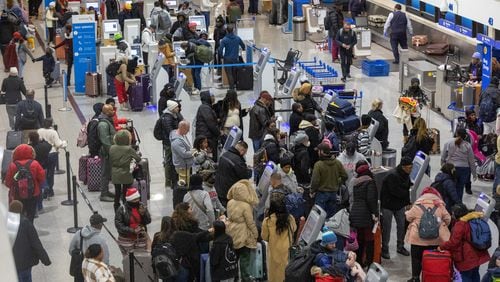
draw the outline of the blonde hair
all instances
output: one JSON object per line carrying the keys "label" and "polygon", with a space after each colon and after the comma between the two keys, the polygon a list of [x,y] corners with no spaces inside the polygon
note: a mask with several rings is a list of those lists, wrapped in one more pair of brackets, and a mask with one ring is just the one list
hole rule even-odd
{"label": "blonde hair", "polygon": [[380,110],[382,108],[383,102],[381,99],[377,98],[374,101],[373,99],[371,106],[373,111],[378,110]]}
{"label": "blonde hair", "polygon": [[426,138],[427,134],[427,128],[425,120],[421,118],[417,118],[412,128],[417,130],[417,135],[416,139],[418,143],[421,143]]}

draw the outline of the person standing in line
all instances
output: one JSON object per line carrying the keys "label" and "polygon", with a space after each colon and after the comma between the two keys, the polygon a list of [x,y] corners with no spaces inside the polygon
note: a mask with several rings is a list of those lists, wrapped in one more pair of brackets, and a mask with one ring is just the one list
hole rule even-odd
{"label": "person standing in line", "polygon": [[54,46],[55,42],[55,38],[56,34],[55,33],[56,23],[58,19],[55,14],[56,13],[55,9],[56,3],[54,2],[50,2],[49,5],[49,9],[47,9],[47,11],[45,15],[46,26],[48,30],[48,41],[49,45]]}
{"label": "person standing in line", "polygon": [[341,8],[341,5],[334,5],[333,9],[329,11],[327,16],[325,17],[324,22],[325,29],[328,30],[328,45],[332,55],[332,62],[339,60],[338,53],[338,46],[336,40],[336,36],[338,32],[342,26],[344,19]]}
{"label": "person standing in line", "polygon": [[192,167],[194,162],[194,158],[192,152],[192,147],[190,142],[187,136],[190,130],[190,122],[184,120],[179,123],[177,130],[170,132],[170,138],[173,164],[177,173],[179,176],[178,186],[184,186],[188,185]]}
{"label": "person standing in line", "polygon": [[112,118],[114,114],[113,105],[104,105],[102,109],[102,113],[99,117],[99,121],[97,127],[98,136],[101,146],[99,152],[99,156],[101,160],[102,164],[101,179],[101,190],[100,201],[107,202],[113,202],[114,200],[115,194],[109,192],[109,183],[111,179],[111,164],[109,154],[110,149],[113,144],[113,139],[116,132],[114,127]]}
{"label": "person standing in line", "polygon": [[250,111],[249,134],[249,138],[252,140],[254,152],[260,149],[265,131],[266,124],[273,118],[269,108],[273,104],[273,99],[271,95],[266,91],[262,91],[259,96],[259,99],[255,103],[255,104]]}
{"label": "person standing in line", "polygon": [[40,103],[34,100],[35,90],[28,90],[26,93],[26,99],[18,102],[16,111],[15,124],[15,129],[19,131],[20,130],[29,130],[38,129],[42,126],[44,118],[44,114]]}
{"label": "person standing in line", "polygon": [[82,263],[82,270],[83,276],[85,281],[96,281],[115,282],[115,279],[112,273],[111,269],[107,264],[103,262],[104,252],[102,246],[98,244],[92,244],[86,249],[85,253],[85,258]]}
{"label": "person standing in line", "polygon": [[189,191],[184,195],[183,202],[188,203],[191,209],[192,215],[197,220],[199,229],[206,231],[210,229],[212,225],[216,218],[215,216],[214,209],[209,193],[203,189],[203,177],[199,174],[194,174],[190,176]]}
{"label": "person standing in line", "polygon": [[396,4],[393,12],[389,14],[385,24],[383,33],[386,38],[388,35],[388,29],[391,28],[390,41],[392,50],[394,57],[393,64],[399,64],[399,55],[398,44],[403,49],[408,49],[407,38],[407,30],[411,37],[413,34],[413,30],[411,22],[409,18],[405,13],[401,11],[402,7],[400,4]]}
{"label": "person standing in line", "polygon": [[17,68],[12,66],[9,71],[9,76],[2,80],[1,93],[5,94],[6,109],[9,121],[9,125],[11,130],[15,130],[15,119],[17,111],[17,106],[18,102],[22,101],[22,95],[26,96],[26,88],[23,80],[19,78]]}
{"label": "person standing in line", "polygon": [[171,132],[178,129],[179,122],[184,119],[180,112],[180,105],[176,101],[172,100],[167,100],[166,104],[166,108],[163,112],[162,116],[160,117],[161,121],[161,139],[163,147],[164,164],[165,178],[165,187],[174,187],[174,183],[177,179],[177,174],[174,167],[172,157],[172,149],[170,137]]}
{"label": "person standing in line", "polygon": [[35,59],[31,52],[26,45],[26,43],[23,37],[19,32],[15,32],[14,35],[14,39],[16,46],[16,50],[18,61],[18,72],[19,72],[18,76],[22,79],[23,79],[24,67],[27,61],[27,56],[29,56],[33,62],[34,58]]}
{"label": "person standing in line", "polygon": [[341,59],[342,76],[341,80],[346,83],[346,79],[351,77],[350,74],[350,67],[352,64],[354,54],[353,53],[353,48],[357,43],[357,39],[356,34],[352,31],[350,22],[344,21],[343,28],[340,29],[336,36],[336,42],[339,47],[340,61]]}
{"label": "person standing in line", "polygon": [[64,46],[65,52],[65,58],[67,66],[67,86],[71,86],[71,76],[73,64],[73,40],[72,25],[69,23],[65,25],[66,29],[64,35],[64,40],[54,47],[54,49],[56,49],[62,46]]}
{"label": "person standing in line", "polygon": [[[222,40],[220,41],[220,45],[218,49],[218,53],[219,57],[223,58],[223,64],[235,64],[239,63],[239,50],[240,46],[243,51],[245,50],[245,45],[239,36],[234,34],[234,27],[230,24],[226,29],[226,34]],[[236,86],[236,72],[237,68],[229,66],[224,68],[228,79],[229,85],[229,89],[234,90]]]}
{"label": "person standing in line", "polygon": [[221,133],[218,126],[217,115],[212,106],[215,100],[214,94],[209,91],[201,91],[200,96],[201,104],[198,108],[196,116],[195,133],[196,137],[203,135],[207,138],[209,147],[212,154],[212,158],[216,163],[217,159],[217,154],[218,140]]}
{"label": "person standing in line", "polygon": [[354,18],[365,14],[367,9],[366,8],[366,0],[350,0],[348,4],[348,8],[350,16]]}
{"label": "person standing in line", "polygon": [[[68,252],[69,251],[70,256],[74,250],[80,248],[80,244],[82,243],[82,250],[86,250],[90,245],[94,244],[98,244],[102,247],[103,251],[103,257],[102,261],[107,264],[109,264],[109,250],[108,246],[104,237],[101,233],[104,224],[108,220],[97,213],[93,213],[90,217],[89,221],[90,225],[87,225],[80,230],[75,233],[70,243]],[[80,242],[81,239],[84,242]]]}
{"label": "person standing in line", "polygon": [[389,132],[389,127],[387,118],[384,115],[382,111],[383,103],[382,99],[377,98],[372,102],[372,106],[371,109],[368,113],[368,117],[369,116],[373,119],[379,122],[379,126],[376,132],[374,137],[381,143],[383,149],[384,149],[388,148],[389,144],[388,138]]}
{"label": "person standing in line", "polygon": [[142,49],[143,62],[146,67],[146,72],[150,72],[149,67],[150,67],[148,58],[149,59],[148,55],[150,51],[150,45],[154,42],[154,38],[153,34],[155,33],[155,26],[151,24],[147,27],[143,29],[141,37],[142,43],[141,47]]}
{"label": "person standing in line", "polygon": [[479,115],[484,127],[483,134],[495,133],[498,113],[498,109],[500,106],[500,91],[499,86],[500,82],[498,78],[493,77],[490,82],[486,89],[482,92],[480,96],[479,107]]}

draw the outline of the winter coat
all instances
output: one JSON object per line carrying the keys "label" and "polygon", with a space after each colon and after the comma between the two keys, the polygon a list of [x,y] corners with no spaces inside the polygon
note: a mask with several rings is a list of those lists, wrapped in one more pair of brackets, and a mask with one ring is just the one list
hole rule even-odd
{"label": "winter coat", "polygon": [[436,185],[438,183],[443,183],[439,185],[440,187],[439,191],[446,205],[446,209],[451,212],[451,207],[456,204],[461,202],[461,201],[458,197],[455,180],[448,174],[441,172],[440,172],[436,175],[434,183],[435,181]]}
{"label": "winter coat", "polygon": [[348,8],[349,12],[351,12],[354,14],[367,11],[366,10],[366,0],[350,0],[349,3]]}
{"label": "winter coat", "polygon": [[323,158],[318,161],[314,166],[312,175],[311,188],[311,192],[337,192],[341,184],[345,182],[348,177],[346,172],[341,162],[334,158]]}
{"label": "winter coat", "polygon": [[232,237],[226,234],[222,234],[213,240],[211,249],[210,250],[210,260],[211,278],[215,281],[223,280],[232,278],[237,276],[238,272],[237,261],[231,261],[232,258],[228,256],[228,250],[234,250]]}
{"label": "winter coat", "polygon": [[[416,141],[417,149],[423,152],[428,155],[429,155],[430,152],[434,143],[434,139],[427,135],[426,135],[424,139],[420,142]],[[415,136],[415,138],[417,134],[417,130],[415,129],[411,129],[410,132],[410,136]]]}
{"label": "winter coat", "polygon": [[48,73],[52,73],[55,67],[55,60],[53,56],[54,55],[45,54],[41,56],[35,59],[34,58],[35,62],[42,61],[42,69],[43,73],[47,74]]}
{"label": "winter coat", "polygon": [[179,122],[183,120],[183,116],[179,113],[173,113],[171,112],[167,109],[165,109],[161,117],[162,131],[162,143],[165,145],[170,145],[170,135],[171,131],[176,130],[178,127]]}
{"label": "winter coat", "polygon": [[136,151],[131,147],[130,143],[129,132],[126,130],[120,130],[115,134],[114,139],[114,145],[111,146],[109,152],[109,156],[111,167],[111,179],[113,184],[133,184],[133,177],[130,171],[130,165],[132,160],[135,160],[136,162],[140,162],[141,158]]}
{"label": "winter coat", "polygon": [[5,184],[9,189],[9,202],[17,199],[14,194],[14,176],[18,171],[16,166],[14,162],[18,162],[22,167],[30,160],[32,160],[30,167],[30,171],[32,175],[34,183],[34,187],[33,196],[36,197],[40,195],[41,191],[41,185],[45,180],[45,172],[41,165],[36,161],[34,156],[35,152],[33,148],[26,144],[22,144],[17,146],[13,153],[12,162],[9,164],[5,178]]}
{"label": "winter coat", "polygon": [[307,114],[311,114],[314,115],[316,111],[320,113],[323,111],[316,101],[312,98],[311,93],[301,93],[299,89],[294,89],[293,93],[292,91],[292,96],[294,101],[301,104],[303,108],[303,115]]}
{"label": "winter coat", "polygon": [[54,28],[56,24],[57,18],[55,15],[55,10],[47,9],[47,11],[45,15],[46,23],[46,27],[49,28]]}
{"label": "winter coat", "polygon": [[297,228],[294,217],[289,214],[288,221],[289,227],[280,234],[278,234],[276,224],[277,219],[276,214],[273,214],[265,218],[262,224],[262,230],[261,235],[262,239],[268,242],[267,256],[268,277],[268,281],[284,281],[285,277],[285,269],[288,263],[288,248],[293,245],[294,239],[294,233]]}
{"label": "winter coat", "polygon": [[344,150],[337,158],[343,165],[348,177],[347,183],[348,183],[352,180],[355,175],[355,167],[357,162],[360,161],[367,161],[365,156],[355,151],[353,156],[348,156],[346,152]]}
{"label": "winter coat", "polygon": [[273,161],[275,164],[279,164],[280,160],[280,148],[279,144],[277,140],[275,140],[274,136],[270,134],[266,134],[264,137],[264,140],[261,146],[261,148],[265,148],[266,150],[266,154],[269,161]]}
{"label": "winter coat", "polygon": [[196,276],[197,282],[200,271],[200,258],[201,252],[199,246],[204,243],[208,243],[211,239],[211,235],[208,231],[196,232],[176,231],[171,235],[170,241],[176,252],[176,256],[183,258],[182,266],[188,269],[189,273],[189,277],[187,281],[194,281]]}
{"label": "winter coat", "polygon": [[388,141],[389,129],[388,121],[381,110],[371,110],[367,113],[371,118],[379,122],[379,126],[376,133],[375,134],[375,138],[379,141],[381,142],[382,146],[384,149],[388,147],[389,143]]}
{"label": "winter coat", "polygon": [[234,248],[237,250],[243,247],[254,249],[256,248],[257,239],[259,234],[255,222],[253,215],[253,208],[257,205],[258,201],[257,195],[253,183],[249,180],[240,180],[232,186],[227,195],[229,201],[227,205],[227,212],[228,218],[227,233],[233,238],[234,244]]}
{"label": "winter coat", "polygon": [[[26,97],[28,98],[17,103],[17,108],[16,112],[15,125],[16,130],[39,129],[43,123],[44,115],[41,104],[30,97]],[[22,116],[27,113],[28,109],[34,109],[34,113],[36,121],[35,126],[28,128],[22,124]]]}
{"label": "winter coat", "polygon": [[[132,211],[132,207],[127,203],[125,203],[119,207],[115,214],[115,226],[119,235],[124,237],[128,237],[136,232],[130,226],[130,215]],[[151,217],[149,212],[145,207],[145,214],[141,216],[141,225],[145,227],[151,223]]]}
{"label": "winter coat", "polygon": [[36,230],[32,223],[25,217],[21,215],[19,226],[13,247],[12,248],[12,252],[16,268],[18,272],[28,269],[36,265],[41,261],[45,265],[50,265],[51,263],[50,259],[40,240]]}
{"label": "winter coat", "polygon": [[328,14],[324,19],[324,26],[327,31],[328,29],[328,37],[331,38],[335,38],[336,34],[342,26],[342,23],[344,19],[342,13],[335,10],[333,10],[328,12]]}
{"label": "winter coat", "polygon": [[[214,208],[209,193],[205,191],[200,186],[200,189],[192,190],[188,192],[184,195],[183,202],[189,203],[190,207],[191,207],[193,216],[197,219],[198,223],[198,227],[202,230],[208,230],[212,225],[215,220]],[[200,205],[201,207],[197,206]]]}
{"label": "winter coat", "polygon": [[210,156],[208,152],[205,150],[196,150],[193,152],[194,162],[194,171],[199,173],[200,171],[207,170],[213,170],[216,168],[216,164]]}
{"label": "winter coat", "polygon": [[476,176],[476,166],[475,157],[471,145],[467,141],[463,141],[459,146],[456,146],[454,139],[446,143],[443,148],[441,154],[441,164],[447,163],[451,163],[456,167],[470,167],[472,175]]}
{"label": "winter coat", "polygon": [[[332,252],[319,244],[320,251],[316,256],[314,260],[314,265],[320,267],[323,272],[327,272],[327,268],[334,267],[340,271],[346,276],[348,275],[350,267],[346,263],[348,258],[348,254],[340,250],[336,249],[335,248]],[[321,243],[321,240],[316,241]]]}
{"label": "winter coat", "polygon": [[122,34],[124,30],[124,21],[128,19],[132,19],[133,17],[131,12],[126,10],[122,10],[122,11],[118,13],[118,20],[121,28]]}
{"label": "winter coat", "polygon": [[395,168],[391,169],[391,171],[387,174],[383,180],[380,198],[381,200],[381,207],[388,210],[397,211],[410,204],[410,198],[409,191],[411,184],[411,182],[408,174],[402,169],[401,165],[399,165]]}
{"label": "winter coat", "polygon": [[[219,105],[220,105],[218,109],[217,107],[213,110],[215,110],[218,116],[219,120],[219,125],[221,128],[225,127],[226,122],[229,114],[229,106],[227,102],[223,100],[219,103],[219,102],[215,105]],[[243,117],[244,117],[250,112],[246,109],[242,109],[240,104],[238,108],[240,121],[239,122],[239,127],[242,131],[243,133]]]}
{"label": "winter coat", "polygon": [[5,95],[5,100],[7,105],[15,105],[22,100],[22,98],[21,94],[25,96],[26,94],[26,88],[24,82],[20,77],[16,76],[9,76],[2,81],[1,92],[6,94]]}
{"label": "winter coat", "polygon": [[311,122],[304,120],[303,119],[299,125],[299,130],[304,130],[309,139],[310,145],[308,148],[309,157],[310,161],[311,168],[312,168],[318,159],[318,153],[316,149],[316,148],[322,141],[322,137],[320,133],[320,130],[314,126]]}
{"label": "winter coat", "polygon": [[224,36],[220,42],[220,44],[218,50],[218,54],[220,58],[235,60],[238,60],[239,56],[239,48],[241,47],[242,50],[245,50],[245,45],[239,36],[238,36],[233,33],[229,33]]}
{"label": "winter coat", "polygon": [[117,1],[118,0],[107,0],[105,1],[106,9],[106,18],[109,19],[116,19],[118,18],[119,4]]}
{"label": "winter coat", "polygon": [[195,136],[203,135],[209,139],[215,139],[215,140],[219,137],[220,133],[217,120],[217,116],[214,110],[212,109],[210,92],[206,91],[202,91],[200,94],[200,98],[202,103],[199,107],[196,116],[196,121],[195,130],[196,128]]}
{"label": "winter coat", "polygon": [[216,180],[215,185],[219,199],[220,199],[222,204],[226,206],[228,198],[227,196],[231,186],[240,180],[245,179],[249,179],[252,174],[252,170],[248,168],[245,160],[235,148],[231,147],[227,152],[223,153],[219,159],[216,176]]}
{"label": "winter coat", "polygon": [[298,189],[298,184],[297,179],[293,170],[292,168],[289,173],[285,173],[281,168],[279,171],[283,185],[287,187],[292,193],[296,193]]}
{"label": "winter coat", "polygon": [[[411,209],[405,212],[406,219],[409,223],[405,238],[405,242],[413,245],[426,246],[434,246],[439,245],[449,240],[450,234],[448,227],[451,221],[451,217],[447,210],[446,210],[444,202],[436,195],[431,193],[427,193],[422,195],[416,200]],[[433,216],[437,217],[440,224],[439,233],[439,237],[435,239],[421,239],[419,236],[419,225],[423,213],[422,209],[417,205],[422,204],[426,208],[432,208],[438,206]]]}
{"label": "winter coat", "polygon": [[170,134],[172,157],[173,164],[175,168],[182,169],[187,169],[192,167],[194,163],[194,159],[193,155],[191,151],[192,147],[188,140],[186,135],[184,136],[179,135],[176,131],[172,131]]}
{"label": "winter coat", "polygon": [[213,39],[215,42],[215,50],[219,50],[218,49],[220,45],[220,40],[222,40],[225,36],[227,33],[225,23],[224,25],[224,22],[222,26],[215,26],[213,35]]}
{"label": "winter coat", "polygon": [[47,141],[52,147],[51,152],[57,152],[59,149],[68,147],[67,146],[67,142],[60,139],[58,132],[52,128],[48,128],[48,129],[44,128],[40,128],[37,132],[38,132],[40,139],[43,140]]}
{"label": "winter coat", "polygon": [[17,26],[13,23],[11,22],[7,19],[7,15],[5,14],[0,17],[0,45],[7,45],[11,41],[13,37],[13,33],[17,30]]}
{"label": "winter coat", "polygon": [[113,143],[113,139],[116,132],[113,123],[112,118],[109,117],[102,113],[100,114],[97,128],[98,136],[101,146],[99,153],[100,157],[107,159],[109,156],[109,151]]}
{"label": "winter coat", "polygon": [[294,155],[292,163],[292,169],[294,170],[297,180],[298,184],[304,184],[309,185],[311,181],[310,170],[310,165],[311,167],[309,156],[308,149],[304,144],[299,144],[294,147],[293,151]]}
{"label": "winter coat", "polygon": [[222,204],[219,199],[218,194],[214,186],[207,183],[203,183],[203,189],[208,192],[209,195],[212,202],[212,207],[213,205],[214,209],[218,209],[219,214],[224,214],[226,210],[226,209]]}
{"label": "winter coat", "polygon": [[88,225],[82,229],[76,232],[71,240],[68,252],[71,256],[72,251],[80,248],[80,237],[84,238],[83,239],[82,250],[85,251],[90,245],[95,244],[99,244],[103,248],[104,256],[102,260],[105,264],[109,265],[109,251],[108,246],[105,238],[101,234],[101,230]]}
{"label": "winter coat", "polygon": [[289,136],[293,135],[295,132],[299,130],[299,125],[300,123],[303,119],[303,114],[298,112],[292,112],[292,113],[289,118],[289,123],[290,129]]}
{"label": "winter coat", "polygon": [[440,245],[441,249],[448,250],[452,253],[452,257],[455,267],[460,271],[467,271],[479,266],[489,261],[490,258],[488,250],[477,250],[471,243],[471,230],[469,220],[480,218],[482,217],[482,213],[476,212],[471,212],[459,219],[452,228],[450,240],[441,244]]}
{"label": "winter coat", "polygon": [[[175,53],[173,49],[172,42],[167,39],[167,43],[163,45],[158,46],[159,52],[163,53],[164,57],[165,55],[165,61],[164,59],[163,65],[175,65]],[[160,115],[163,112],[159,111]],[[165,106],[163,109],[164,109],[167,107]]]}
{"label": "winter coat", "polygon": [[47,169],[48,164],[49,154],[52,148],[52,147],[49,143],[44,140],[41,140],[36,143],[29,144],[34,148],[35,152],[36,158],[35,158],[42,167],[43,169]]}
{"label": "winter coat", "polygon": [[255,104],[250,111],[249,132],[249,139],[258,139],[260,140],[263,136],[266,123],[271,119],[271,114],[268,108],[259,100]]}
{"label": "winter coat", "polygon": [[371,228],[374,223],[372,219],[372,215],[377,216],[377,218],[379,214],[378,207],[378,194],[376,184],[374,180],[368,175],[364,175],[353,180],[353,203],[349,214],[349,218],[351,226],[357,228]]}

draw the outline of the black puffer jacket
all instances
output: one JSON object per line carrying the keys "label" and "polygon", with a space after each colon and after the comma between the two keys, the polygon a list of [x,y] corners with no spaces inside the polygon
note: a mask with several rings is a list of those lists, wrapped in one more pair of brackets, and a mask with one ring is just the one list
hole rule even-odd
{"label": "black puffer jacket", "polygon": [[259,99],[253,107],[250,112],[249,133],[249,139],[261,139],[263,136],[266,123],[271,119],[271,113],[267,107]]}
{"label": "black puffer jacket", "polygon": [[163,144],[165,144],[169,145],[170,143],[170,133],[172,130],[176,130],[178,127],[179,122],[183,120],[183,116],[179,113],[174,114],[167,110],[161,117],[162,121],[162,130],[163,136],[162,140]]}
{"label": "black puffer jacket", "polygon": [[26,96],[26,88],[24,82],[20,77],[16,76],[9,76],[2,81],[1,92],[5,93],[6,104],[9,105],[14,105],[21,101],[23,99],[22,98],[21,94]]}
{"label": "black puffer jacket", "polygon": [[[116,212],[115,217],[115,226],[117,230],[120,235],[126,237],[132,234],[135,234],[134,230],[130,226],[130,214],[133,208],[127,203],[123,204]],[[146,208],[145,214],[141,218],[141,225],[145,226],[151,223],[151,217],[149,212]]]}
{"label": "black puffer jacket", "polygon": [[203,135],[209,139],[214,139],[218,138],[220,134],[217,121],[217,116],[211,105],[211,97],[209,91],[202,91],[200,94],[201,101],[202,103],[199,107],[196,116],[196,129],[195,136]]}
{"label": "black puffer jacket", "polygon": [[224,234],[214,239],[210,252],[210,256],[211,278],[218,281],[232,278],[236,276],[238,272],[237,263],[231,261],[232,257],[228,256],[228,247],[230,251],[233,247],[233,241],[230,235]]}
{"label": "black puffer jacket", "polygon": [[330,11],[324,19],[324,25],[326,30],[328,30],[328,37],[333,38],[335,38],[336,34],[342,26],[342,21],[343,23],[344,18],[341,12],[337,12],[335,8],[334,10]]}
{"label": "black puffer jacket", "polygon": [[293,151],[294,155],[292,163],[292,167],[295,173],[298,184],[309,185],[311,181],[311,176],[309,172],[311,166],[309,157],[308,148],[302,144],[299,144],[294,147]]}
{"label": "black puffer jacket", "polygon": [[410,198],[409,191],[411,184],[411,182],[408,174],[403,170],[401,165],[399,165],[390,171],[387,176],[383,179],[382,184],[382,188],[380,197],[381,201],[381,207],[388,210],[397,211],[410,204]]}
{"label": "black puffer jacket", "polygon": [[289,122],[290,130],[289,134],[290,136],[294,134],[295,132],[299,130],[299,125],[300,123],[303,119],[303,114],[298,112],[294,112],[290,115]]}
{"label": "black puffer jacket", "polygon": [[249,179],[252,174],[252,170],[248,168],[245,160],[233,146],[228,151],[222,154],[219,160],[217,169],[215,185],[218,196],[220,200],[224,207],[226,207],[228,202],[227,198],[227,194],[232,185],[238,181],[244,179]]}
{"label": "black puffer jacket", "polygon": [[379,126],[377,131],[375,135],[375,138],[381,142],[383,149],[387,148],[389,144],[388,139],[389,129],[388,125],[388,121],[381,110],[372,110],[368,112],[368,114],[371,118],[379,122]]}
{"label": "black puffer jacket", "polygon": [[171,235],[170,241],[175,250],[178,257],[183,258],[180,263],[189,270],[189,281],[198,281],[197,277],[200,277],[200,260],[201,250],[199,246],[204,243],[208,243],[211,238],[210,233],[206,231],[194,233],[182,231],[176,231]]}
{"label": "black puffer jacket", "polygon": [[309,95],[303,95],[304,98],[297,101],[302,105],[303,109],[303,114],[310,114],[314,115],[316,110],[319,113],[323,112],[322,111],[321,107],[318,104],[312,97],[311,94]]}
{"label": "black puffer jacket", "polygon": [[438,189],[442,197],[442,198],[446,205],[446,209],[450,212],[452,206],[462,201],[458,197],[456,186],[456,183],[452,176],[446,173],[440,172],[436,175],[434,183],[433,182],[431,186]]}
{"label": "black puffer jacket", "polygon": [[[20,101],[17,105],[17,109],[15,122],[15,126],[16,130],[39,129],[43,123],[44,115],[41,104],[32,98],[27,97],[27,99]],[[28,114],[28,111],[30,111],[34,109],[34,113],[36,121],[34,126],[24,126],[22,120],[22,116]]]}
{"label": "black puffer jacket", "polygon": [[23,216],[21,216],[18,232],[12,249],[17,272],[19,271],[25,270],[32,267],[36,265],[41,261],[45,265],[50,265],[51,263],[47,253],[43,247],[36,230],[32,223],[28,219]]}
{"label": "black puffer jacket", "polygon": [[266,134],[264,138],[264,140],[262,144],[262,148],[265,148],[268,159],[268,160],[272,161],[276,164],[279,164],[280,158],[280,148],[279,144],[271,134]]}
{"label": "black puffer jacket", "polygon": [[358,228],[368,228],[373,226],[372,214],[378,216],[379,212],[378,213],[377,200],[378,196],[377,189],[375,182],[371,177],[367,175],[362,176],[358,177],[353,180],[353,202],[349,216],[351,226]]}

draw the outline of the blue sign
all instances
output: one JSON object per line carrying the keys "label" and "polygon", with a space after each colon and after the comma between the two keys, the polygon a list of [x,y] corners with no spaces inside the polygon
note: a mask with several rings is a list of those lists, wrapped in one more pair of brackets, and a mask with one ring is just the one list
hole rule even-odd
{"label": "blue sign", "polygon": [[494,48],[495,49],[500,50],[500,41],[495,41]]}
{"label": "blue sign", "polygon": [[85,93],[85,80],[86,72],[96,72],[96,47],[95,26],[95,22],[85,22],[83,23],[73,23],[73,40],[74,62],[75,90],[78,93]]}
{"label": "blue sign", "polygon": [[444,19],[439,19],[439,20],[438,24],[448,29],[455,30],[455,23],[452,22],[448,20]]}
{"label": "blue sign", "polygon": [[484,90],[490,84],[491,76],[492,46],[487,44],[483,44],[482,47],[482,89]]}
{"label": "blue sign", "polygon": [[488,20],[489,25],[493,25],[494,24],[494,20],[491,16]]}
{"label": "blue sign", "polygon": [[468,37],[472,37],[472,29],[462,26],[458,25],[457,25],[455,27],[455,31],[459,33]]}
{"label": "blue sign", "polygon": [[479,34],[478,32],[476,39],[481,42],[485,44],[486,45],[490,46],[490,47],[495,45],[495,43],[494,39],[487,36],[483,34]]}

